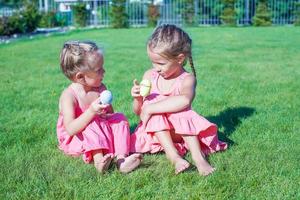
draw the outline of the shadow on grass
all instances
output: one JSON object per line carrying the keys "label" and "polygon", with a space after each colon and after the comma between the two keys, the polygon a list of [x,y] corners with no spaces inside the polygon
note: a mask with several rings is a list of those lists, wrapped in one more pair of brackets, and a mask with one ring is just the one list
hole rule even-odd
{"label": "shadow on grass", "polygon": [[[221,112],[216,116],[210,116],[206,117],[209,121],[214,123],[217,124],[219,131],[219,139],[222,141],[226,142],[230,146],[234,144],[234,140],[233,142],[229,137],[236,129],[241,123],[241,120],[249,117],[254,114],[255,110],[254,108],[248,107],[238,107],[234,108],[228,108]],[[224,131],[220,131],[223,127]]]}
{"label": "shadow on grass", "polygon": [[130,127],[130,133],[132,134],[135,130],[138,125],[137,123],[133,123],[135,124],[131,124]]}

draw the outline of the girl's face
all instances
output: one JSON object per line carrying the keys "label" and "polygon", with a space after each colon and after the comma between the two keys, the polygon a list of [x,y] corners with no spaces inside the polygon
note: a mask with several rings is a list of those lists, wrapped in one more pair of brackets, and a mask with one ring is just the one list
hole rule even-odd
{"label": "girl's face", "polygon": [[176,60],[171,60],[164,57],[163,57],[157,53],[153,52],[148,46],[147,50],[148,56],[150,59],[152,63],[154,69],[165,79],[169,79],[177,77],[181,72],[182,70],[182,64]]}
{"label": "girl's face", "polygon": [[93,88],[98,87],[102,84],[102,79],[103,81],[105,71],[103,67],[104,61],[103,55],[102,54],[97,52],[94,55],[90,57],[88,62],[92,69],[92,70],[89,71],[84,73],[84,76],[86,85]]}

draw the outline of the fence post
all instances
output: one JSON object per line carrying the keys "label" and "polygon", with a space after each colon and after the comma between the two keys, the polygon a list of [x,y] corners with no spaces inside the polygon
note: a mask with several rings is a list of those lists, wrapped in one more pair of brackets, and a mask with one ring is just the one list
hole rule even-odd
{"label": "fence post", "polygon": [[94,23],[93,23],[96,27],[98,25],[97,18],[97,1],[95,0],[93,2],[93,12],[92,10],[93,19]]}
{"label": "fence post", "polygon": [[249,9],[249,0],[246,0],[245,5],[245,10],[246,14],[245,12],[246,18],[246,23],[248,26],[250,22]]}
{"label": "fence post", "polygon": [[199,0],[194,0],[194,9],[195,7],[194,11],[194,15],[196,24],[199,25],[198,15],[199,11],[199,6],[198,8],[199,4]]}
{"label": "fence post", "polygon": [[47,12],[48,12],[48,0],[44,0],[44,11]]}
{"label": "fence post", "polygon": [[42,9],[42,0],[39,0],[39,10],[41,13]]}

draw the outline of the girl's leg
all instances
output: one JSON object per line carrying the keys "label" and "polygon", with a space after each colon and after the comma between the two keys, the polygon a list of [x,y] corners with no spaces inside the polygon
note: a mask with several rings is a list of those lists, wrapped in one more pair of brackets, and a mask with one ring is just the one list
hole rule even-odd
{"label": "girl's leg", "polygon": [[113,135],[114,149],[117,161],[117,167],[121,173],[128,173],[132,171],[140,165],[142,159],[142,155],[140,154],[133,154],[129,156],[130,138],[130,134],[129,125],[127,120],[125,116],[121,113],[114,113],[111,117],[107,119],[110,125],[112,132]]}
{"label": "girl's leg", "polygon": [[99,171],[101,173],[105,172],[108,168],[110,164],[112,159],[113,159],[113,155],[112,154],[108,154],[104,155],[102,150],[94,150],[92,153],[93,158],[94,162],[94,165],[98,172]]}
{"label": "girl's leg", "polygon": [[205,156],[201,150],[200,145],[198,138],[198,136],[185,136],[183,135],[182,137],[189,148],[192,156],[193,161],[194,161],[199,173],[204,176],[206,176],[212,173],[215,169],[206,161]]}
{"label": "girl's leg", "polygon": [[175,165],[175,173],[177,174],[184,171],[185,170],[191,165],[179,155],[173,143],[171,135],[169,131],[158,131],[160,132],[156,132],[155,135],[158,139],[164,150],[168,159]]}

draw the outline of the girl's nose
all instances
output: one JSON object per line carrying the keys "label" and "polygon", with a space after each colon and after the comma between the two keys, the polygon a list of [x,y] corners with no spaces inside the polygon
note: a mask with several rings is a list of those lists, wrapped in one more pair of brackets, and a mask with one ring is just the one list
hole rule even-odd
{"label": "girl's nose", "polygon": [[154,67],[155,71],[160,72],[161,71],[160,67],[154,65]]}

